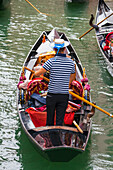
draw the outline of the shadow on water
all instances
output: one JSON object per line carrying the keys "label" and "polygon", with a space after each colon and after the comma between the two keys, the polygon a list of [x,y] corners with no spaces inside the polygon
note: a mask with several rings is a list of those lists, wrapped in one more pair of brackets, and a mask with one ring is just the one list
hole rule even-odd
{"label": "shadow on water", "polygon": [[78,2],[72,3],[66,3],[65,1],[65,12],[66,16],[73,17],[77,16],[76,17],[79,15],[80,16],[81,15],[82,17],[82,13],[86,10],[88,6],[88,2],[84,2],[82,3]]}
{"label": "shadow on water", "polygon": [[10,5],[10,1],[12,0],[0,0],[0,10],[3,10],[9,7]]}
{"label": "shadow on water", "polygon": [[10,1],[12,0],[0,0],[0,10],[3,10],[9,7],[10,5]]}
{"label": "shadow on water", "polygon": [[7,34],[9,33],[7,33],[10,22],[11,10],[11,8],[8,8],[4,10],[0,10],[0,34],[3,36],[0,36],[1,39],[2,37],[6,39],[7,38]]}
{"label": "shadow on water", "polygon": [[5,54],[3,54],[5,50],[9,49],[10,48],[6,45],[5,41],[7,41],[8,37],[7,39],[8,35],[8,30],[10,23],[11,10],[12,9],[8,8],[4,10],[0,10],[0,49],[1,47],[0,55],[0,59],[2,59],[1,55],[2,56],[5,56]]}
{"label": "shadow on water", "polygon": [[[21,168],[24,170],[36,170],[36,169],[40,170],[44,169],[43,170],[62,170],[62,169],[69,170],[71,167],[71,170],[79,169],[80,170],[85,169],[83,170],[88,169],[89,165],[90,156],[91,142],[91,136],[90,136],[88,144],[86,148],[86,151],[80,154],[76,157],[70,161],[68,162],[51,162],[47,160],[40,155],[36,149],[29,140],[22,128],[19,128],[16,132],[15,138],[19,141],[19,148],[17,152],[17,156],[19,157],[19,162],[21,162]],[[21,135],[20,133],[21,130]]]}

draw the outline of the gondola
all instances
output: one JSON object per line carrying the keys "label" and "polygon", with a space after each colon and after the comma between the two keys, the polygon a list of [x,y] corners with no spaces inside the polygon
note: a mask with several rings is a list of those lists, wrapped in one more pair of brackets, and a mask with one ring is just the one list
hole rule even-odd
{"label": "gondola", "polygon": [[[17,88],[17,105],[20,121],[25,132],[34,145],[42,156],[51,161],[69,161],[79,154],[85,151],[89,138],[91,130],[91,116],[94,115],[95,109],[91,106],[85,103],[81,100],[73,97],[72,93],[77,93],[87,100],[91,102],[90,88],[87,77],[86,78],[85,68],[83,68],[81,63],[73,47],[64,33],[60,32],[55,29],[49,31],[44,31],[40,36],[30,51],[24,63],[21,71],[18,85],[22,84],[28,81],[27,87],[26,89],[22,88]],[[61,38],[70,43],[70,45],[66,48],[65,53],[71,57],[75,64],[76,71],[75,78],[75,83],[76,83],[75,87],[76,91],[74,92],[72,87],[70,87],[70,93],[68,105],[65,116],[63,125],[61,126],[46,126],[46,119],[47,115],[46,108],[46,96],[42,97],[47,89],[49,74],[49,72],[42,76],[36,79],[33,79],[33,70],[37,69],[41,65],[50,58],[55,56],[55,53],[50,45],[56,38]]]}
{"label": "gondola", "polygon": [[[96,37],[98,44],[99,47],[106,62],[108,72],[109,72],[112,77],[113,77],[113,55],[112,57],[109,43],[111,38],[113,38],[113,16],[112,14],[113,12],[109,7],[104,1],[105,0],[99,0],[96,14],[96,25],[103,20],[103,22],[98,25],[98,29],[96,29]],[[105,20],[104,19],[107,17],[109,17]],[[110,17],[107,16],[109,16],[110,14]]]}

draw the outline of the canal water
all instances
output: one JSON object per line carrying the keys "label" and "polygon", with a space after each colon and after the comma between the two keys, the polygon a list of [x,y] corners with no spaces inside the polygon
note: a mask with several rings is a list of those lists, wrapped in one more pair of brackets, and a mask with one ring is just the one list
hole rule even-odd
{"label": "canal water", "polygon": [[[86,74],[89,79],[89,83],[91,87],[92,102],[96,102],[96,104],[113,115],[113,79],[106,70],[106,65],[102,55],[101,54],[97,44],[94,29],[80,40],[78,38],[90,28],[89,24],[90,15],[92,12],[95,16],[97,5],[97,0],[87,0],[87,2],[81,3],[67,3],[63,0],[38,0],[40,1],[32,0],[30,1],[38,10],[44,13],[50,14],[53,16],[48,16],[40,14],[24,0],[12,0],[9,8],[0,12],[0,169],[3,170],[61,170],[70,170],[109,170],[113,169],[113,119],[109,117],[105,114],[97,110],[92,120],[92,129],[89,142],[85,152],[79,155],[69,162],[50,162],[42,157],[35,149],[26,136],[21,126],[17,112],[16,99],[16,92],[19,75],[24,61],[30,49],[40,35],[45,30],[51,30],[55,27],[59,31],[64,32],[70,40],[78,55],[82,63],[86,70]],[[113,9],[113,0],[106,0],[106,3]]]}

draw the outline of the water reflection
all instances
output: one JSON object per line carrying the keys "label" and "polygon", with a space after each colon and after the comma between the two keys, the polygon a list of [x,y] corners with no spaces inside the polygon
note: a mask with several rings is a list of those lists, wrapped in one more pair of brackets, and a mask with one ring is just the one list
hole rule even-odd
{"label": "water reflection", "polygon": [[[1,31],[0,35],[1,35],[5,37],[7,36],[7,32],[10,22],[11,10],[9,7],[8,9],[1,11],[0,9],[0,31]],[[1,36],[0,37],[1,39]]]}
{"label": "water reflection", "polygon": [[10,3],[10,0],[0,0],[0,10],[4,10],[4,9],[9,7]]}
{"label": "water reflection", "polygon": [[65,3],[65,8],[66,6],[65,10],[66,18],[67,16],[72,17],[76,17],[79,16],[77,15],[82,16],[83,12],[84,14],[88,6],[88,2],[83,2],[82,4],[77,2],[73,3]]}
{"label": "water reflection", "polygon": [[[23,130],[24,129],[18,129],[16,136],[17,139],[18,137],[19,144],[18,142],[19,147],[18,154],[19,158],[19,162],[21,162],[21,167],[20,169],[30,170],[33,169],[33,170],[37,169],[41,169],[42,165],[43,165],[47,162],[37,151],[33,146],[31,142],[28,139],[28,138]],[[17,134],[20,133],[19,135]],[[21,134],[20,132],[21,130]]]}

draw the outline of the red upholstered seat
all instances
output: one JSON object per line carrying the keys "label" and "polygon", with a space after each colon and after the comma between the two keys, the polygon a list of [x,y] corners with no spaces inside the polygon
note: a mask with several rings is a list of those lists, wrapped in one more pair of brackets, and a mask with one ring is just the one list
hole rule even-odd
{"label": "red upholstered seat", "polygon": [[103,48],[104,51],[106,51],[110,49],[109,44],[112,37],[113,39],[113,32],[112,32],[108,33],[108,35],[106,37],[106,41],[105,39],[106,44]]}
{"label": "red upholstered seat", "polygon": [[110,43],[111,38],[113,38],[113,32],[112,32],[108,33],[108,35],[106,37],[106,44],[108,40]]}
{"label": "red upholstered seat", "polygon": [[105,51],[109,50],[111,48],[109,46],[105,45],[103,49]]}
{"label": "red upholstered seat", "polygon": [[40,81],[43,79],[39,78],[35,78],[37,79],[34,79],[28,83],[27,90],[27,92],[26,99],[29,100],[31,95],[34,93],[40,94],[40,93],[42,90],[45,91],[48,89],[48,84],[44,82]]}

